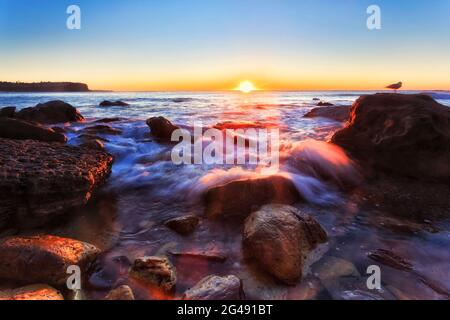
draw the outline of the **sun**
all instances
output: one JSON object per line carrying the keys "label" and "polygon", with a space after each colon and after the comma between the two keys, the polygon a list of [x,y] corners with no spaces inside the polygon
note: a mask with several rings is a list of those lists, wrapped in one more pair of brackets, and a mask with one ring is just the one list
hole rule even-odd
{"label": "sun", "polygon": [[258,89],[253,85],[253,83],[249,81],[244,81],[239,84],[239,86],[234,90],[240,91],[243,93],[249,93],[256,90]]}

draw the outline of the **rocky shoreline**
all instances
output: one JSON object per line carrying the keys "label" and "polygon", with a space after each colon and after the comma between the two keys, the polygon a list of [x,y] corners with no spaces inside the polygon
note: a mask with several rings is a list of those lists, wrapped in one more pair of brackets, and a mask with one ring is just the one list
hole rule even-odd
{"label": "rocky shoreline", "polygon": [[[250,281],[253,276],[240,274],[209,274],[181,292],[175,288],[183,275],[172,262],[177,259],[194,259],[211,263],[223,264],[230,259],[221,251],[192,249],[181,251],[162,250],[159,254],[119,259],[120,279],[112,282],[107,291],[100,290],[105,300],[130,300],[142,297],[143,287],[155,299],[170,299],[205,300],[254,298],[253,280],[258,288],[267,283],[281,292],[297,289],[295,298],[340,298],[333,293],[338,289],[350,287],[358,292],[359,298],[394,299],[408,296],[394,287],[370,294],[360,290],[361,272],[350,262],[323,255],[323,249],[334,253],[335,239],[342,230],[328,230],[307,210],[301,208],[305,201],[291,180],[277,175],[266,178],[252,178],[233,181],[206,189],[202,197],[203,216],[185,212],[181,216],[164,222],[164,227],[188,241],[206,226],[218,224],[223,232],[232,227],[241,239],[242,257],[261,275]],[[437,232],[433,222],[450,216],[450,109],[423,95],[376,94],[360,97],[351,108],[322,105],[304,117],[329,117],[338,121],[347,121],[345,127],[334,134],[329,143],[341,146],[359,166],[364,180],[341,189],[361,207],[368,207],[372,223],[397,232]],[[113,168],[114,158],[104,146],[108,136],[121,136],[123,131],[106,124],[122,119],[102,119],[89,122],[72,106],[62,101],[52,101],[18,111],[11,107],[0,109],[0,232],[9,228],[18,228],[28,233],[54,222],[76,210],[82,210],[107,181]],[[68,278],[67,268],[75,264],[82,269],[83,283],[92,288],[91,274],[95,274],[99,262],[107,253],[93,245],[79,240],[49,234],[23,235],[19,233],[0,239],[0,300],[43,299],[55,300],[74,298],[65,285]],[[380,248],[369,256],[388,266],[407,266],[406,271],[417,277],[439,298],[448,298],[450,289],[415,271],[414,266],[395,253]],[[151,117],[146,122],[155,141],[164,144],[168,142],[173,131],[179,127],[162,117]],[[61,123],[85,123],[84,129],[77,130],[76,145],[67,144],[67,127],[54,126]],[[128,106],[120,101],[104,101],[101,106]],[[381,217],[378,212],[398,212],[396,216]],[[3,285],[3,281],[16,285]]]}

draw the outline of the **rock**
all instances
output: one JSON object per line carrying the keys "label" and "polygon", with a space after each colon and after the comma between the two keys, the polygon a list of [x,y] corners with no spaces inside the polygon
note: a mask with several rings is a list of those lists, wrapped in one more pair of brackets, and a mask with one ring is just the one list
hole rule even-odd
{"label": "rock", "polygon": [[183,300],[242,300],[244,295],[243,294],[242,284],[240,279],[233,275],[222,277],[217,276],[213,275],[204,278],[192,288],[186,291],[183,296]]}
{"label": "rock", "polygon": [[208,217],[212,219],[222,218],[239,218],[243,219],[254,210],[263,205],[271,203],[288,204],[293,204],[301,199],[299,194],[292,181],[286,178],[279,176],[271,176],[265,178],[233,181],[210,189],[206,192],[205,199],[206,207],[205,211]]}
{"label": "rock", "polygon": [[351,106],[336,106],[334,107],[322,107],[314,108],[306,114],[305,113],[304,117],[309,118],[321,117],[325,118],[329,118],[338,121],[343,122],[348,120],[350,114]]}
{"label": "rock", "polygon": [[50,124],[70,122],[79,122],[84,121],[84,117],[78,112],[76,108],[69,104],[59,100],[56,100],[41,104],[39,104],[34,107],[27,108],[23,109],[16,113],[15,117],[22,120],[29,121],[37,122],[43,124]]}
{"label": "rock", "polygon": [[67,130],[61,127],[55,126],[50,128],[52,129],[52,130],[58,133],[64,134],[68,131]]}
{"label": "rock", "polygon": [[408,271],[412,271],[413,269],[413,265],[399,256],[392,252],[388,250],[382,249],[378,249],[368,254],[369,258],[370,258],[375,261],[388,266],[399,270]]}
{"label": "rock", "polygon": [[129,104],[119,100],[115,101],[111,101],[105,100],[106,101],[102,101],[99,105],[103,107],[118,106],[128,106]]}
{"label": "rock", "polygon": [[362,163],[380,170],[417,179],[445,182],[450,183],[450,108],[439,104],[427,95],[386,94],[379,94],[363,96],[358,99],[352,107],[350,120],[346,127],[336,133],[332,138],[332,142],[343,147]]}
{"label": "rock", "polygon": [[172,134],[175,130],[179,129],[179,127],[172,124],[170,121],[163,117],[152,117],[146,121],[147,124],[150,128],[152,135],[157,138],[165,142],[170,142],[171,140]]}
{"label": "rock", "polygon": [[0,118],[4,117],[13,118],[15,115],[16,107],[5,107],[0,109]]}
{"label": "rock", "polygon": [[192,215],[188,215],[186,216],[180,217],[168,220],[165,224],[167,227],[182,235],[188,235],[192,233],[197,227],[199,223],[199,218],[196,216]]}
{"label": "rock", "polygon": [[294,285],[301,279],[304,265],[310,252],[318,245],[327,241],[327,237],[326,233],[318,223],[312,218],[302,213],[295,208],[289,206],[277,205],[268,205],[253,213],[246,219],[244,228],[243,239],[243,244],[246,255],[252,258],[266,271],[288,285]]}
{"label": "rock", "polygon": [[330,256],[325,258],[318,262],[318,266],[314,269],[314,275],[321,280],[321,281],[325,286],[339,278],[344,277],[359,277],[361,276],[359,272],[353,263],[347,260],[340,258]]}
{"label": "rock", "polygon": [[94,121],[94,123],[105,123],[118,122],[124,120],[124,118],[117,117],[113,117],[111,118],[104,118]]}
{"label": "rock", "polygon": [[122,131],[118,129],[113,128],[107,125],[94,125],[96,126],[91,126],[79,131],[85,134],[91,134],[96,135],[94,134],[114,135],[118,135],[122,134]]}
{"label": "rock", "polygon": [[132,289],[128,286],[126,285],[122,285],[110,291],[106,297],[105,296],[104,300],[119,300],[124,301],[131,300],[135,300],[135,298]]}
{"label": "rock", "polygon": [[110,173],[113,160],[112,156],[107,153],[90,149],[86,149],[55,143],[49,143],[31,140],[12,140],[0,138],[0,201],[0,220],[6,220],[12,224],[19,225],[23,228],[42,225],[58,216],[66,213],[70,210],[86,204],[94,191],[106,181]]}
{"label": "rock", "polygon": [[320,98],[313,98],[313,101],[320,101]]}
{"label": "rock", "polygon": [[326,102],[322,102],[322,101],[318,103],[317,106],[321,107],[334,106],[332,103]]}
{"label": "rock", "polygon": [[130,272],[130,276],[139,281],[147,285],[158,288],[166,293],[170,293],[174,290],[176,283],[176,277],[175,268],[171,264],[167,258],[153,256],[151,257],[145,257],[136,259],[133,264]]}
{"label": "rock", "polygon": [[100,151],[105,150],[105,146],[104,145],[101,141],[97,139],[92,139],[94,140],[89,140],[84,142],[80,144],[80,147],[89,149],[100,150]]}
{"label": "rock", "polygon": [[227,258],[227,253],[217,248],[207,248],[203,249],[196,249],[180,251],[169,250],[169,253],[174,256],[179,257],[194,259],[201,259],[214,262],[225,262]]}
{"label": "rock", "polygon": [[65,286],[67,278],[70,276],[67,272],[68,267],[72,265],[77,265],[81,270],[82,274],[87,273],[89,266],[99,253],[99,249],[90,244],[76,240],[49,235],[24,237],[18,236],[5,238],[0,240],[0,278],[28,283],[46,283],[57,286]]}
{"label": "rock", "polygon": [[44,127],[27,122],[11,118],[0,118],[0,138],[17,139],[24,140],[28,139],[35,140],[50,142],[60,142],[64,143],[68,140],[64,134],[58,133],[51,129],[44,128]]}
{"label": "rock", "polygon": [[37,284],[38,285],[33,285],[19,288],[11,290],[6,290],[0,291],[0,300],[64,300],[64,298],[60,292],[52,287],[47,285]]}

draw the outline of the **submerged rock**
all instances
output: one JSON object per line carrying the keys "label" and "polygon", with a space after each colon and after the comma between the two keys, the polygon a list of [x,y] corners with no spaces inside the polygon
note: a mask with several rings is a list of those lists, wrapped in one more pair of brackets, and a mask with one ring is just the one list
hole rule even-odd
{"label": "submerged rock", "polygon": [[122,131],[118,129],[112,128],[111,126],[105,125],[95,125],[93,126],[87,127],[79,132],[86,134],[95,134],[114,135],[118,135],[122,134]]}
{"label": "submerged rock", "polygon": [[283,204],[293,204],[301,199],[299,194],[295,186],[291,180],[280,176],[271,176],[266,178],[242,180],[233,181],[210,189],[206,192],[205,198],[206,208],[205,210],[208,217],[213,219],[222,218],[239,218],[243,219],[254,210],[266,204],[274,203]]}
{"label": "submerged rock", "polygon": [[147,124],[150,128],[152,135],[157,138],[161,140],[166,142],[170,142],[171,140],[172,134],[175,130],[179,129],[179,127],[172,124],[170,121],[163,117],[152,117],[146,121]]}
{"label": "submerged rock", "polygon": [[26,140],[26,139],[43,141],[50,142],[60,142],[64,143],[68,140],[64,134],[58,133],[51,129],[46,128],[39,125],[11,118],[0,118],[0,137],[2,138],[15,139]]}
{"label": "submerged rock", "polygon": [[130,300],[135,300],[135,298],[132,290],[129,286],[125,285],[122,285],[112,290],[105,296],[104,300],[119,300],[123,301]]}
{"label": "submerged rock", "polygon": [[93,140],[88,140],[80,144],[80,147],[89,149],[100,150],[105,150],[105,147],[101,140],[95,139],[91,139]]}
{"label": "submerged rock", "polygon": [[322,101],[318,103],[317,106],[322,107],[331,106],[335,106],[331,103],[327,102],[322,102]]}
{"label": "submerged rock", "polygon": [[439,104],[427,95],[384,94],[361,96],[352,107],[350,120],[347,126],[332,137],[332,142],[343,147],[361,162],[387,172],[419,179],[445,182],[450,183],[450,108]]}
{"label": "submerged rock", "polygon": [[242,286],[241,280],[233,275],[222,277],[213,275],[204,278],[192,288],[186,291],[183,296],[183,300],[242,300],[244,296]]}
{"label": "submerged rock", "polygon": [[254,259],[264,270],[283,282],[289,285],[294,285],[301,279],[303,270],[304,264],[310,252],[318,245],[327,241],[327,234],[317,222],[312,218],[302,213],[295,208],[289,206],[277,205],[268,205],[253,213],[249,216],[245,222],[243,237],[243,244],[246,255]]}
{"label": "submerged rock", "polygon": [[42,225],[57,216],[65,213],[69,210],[86,204],[95,190],[105,182],[110,173],[113,160],[112,156],[107,153],[90,149],[79,148],[56,143],[51,143],[28,140],[12,140],[0,138],[0,201],[0,220],[26,227]]}
{"label": "submerged rock", "polygon": [[167,258],[164,258],[152,256],[153,257],[145,257],[136,259],[133,264],[130,272],[130,276],[139,281],[147,285],[160,289],[166,293],[171,293],[175,289],[176,281],[177,281],[176,277],[175,268],[171,264]]}
{"label": "submerged rock", "polygon": [[179,251],[169,250],[170,254],[176,257],[179,257],[193,259],[198,259],[216,262],[225,262],[227,258],[227,253],[221,249],[215,247],[213,248],[208,248],[200,249],[202,248],[196,249]]}
{"label": "submerged rock", "polygon": [[409,262],[403,259],[403,258],[388,250],[382,249],[378,249],[373,252],[369,253],[368,255],[371,259],[375,261],[396,269],[406,271],[412,271],[413,269],[413,265]]}
{"label": "submerged rock", "polygon": [[39,284],[35,285],[32,285],[11,290],[0,290],[0,300],[64,300],[64,298],[60,292],[54,288],[47,285]]}
{"label": "submerged rock", "polygon": [[321,117],[325,118],[329,118],[338,121],[343,122],[348,120],[350,115],[351,106],[335,106],[333,107],[320,107],[314,108],[306,114],[305,113],[304,117],[309,118]]}
{"label": "submerged rock", "polygon": [[199,218],[196,216],[192,215],[188,215],[186,216],[180,217],[168,220],[165,224],[167,227],[182,235],[188,235],[194,232],[194,231],[197,227],[199,223]]}
{"label": "submerged rock", "polygon": [[105,107],[116,106],[128,106],[129,104],[119,100],[115,101],[111,101],[105,100],[100,103],[99,106]]}
{"label": "submerged rock", "polygon": [[22,120],[29,121],[37,122],[43,124],[51,124],[69,122],[77,122],[84,121],[84,117],[78,112],[76,108],[69,104],[59,100],[56,100],[41,104],[39,104],[34,107],[27,108],[23,109],[16,113],[15,117]]}
{"label": "submerged rock", "polygon": [[68,267],[74,265],[80,267],[83,276],[85,275],[91,263],[99,253],[99,249],[90,244],[76,240],[49,235],[22,237],[21,236],[4,238],[0,240],[0,278],[30,283],[46,283],[57,286],[64,286],[68,277],[71,275],[67,273]]}
{"label": "submerged rock", "polygon": [[13,118],[15,116],[16,108],[17,107],[12,106],[10,107],[5,107],[0,109],[0,118],[4,117]]}

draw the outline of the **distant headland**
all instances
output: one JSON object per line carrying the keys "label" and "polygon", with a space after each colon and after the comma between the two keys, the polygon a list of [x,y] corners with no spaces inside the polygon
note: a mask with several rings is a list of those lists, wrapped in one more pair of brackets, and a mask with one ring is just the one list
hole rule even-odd
{"label": "distant headland", "polygon": [[34,83],[12,82],[0,82],[0,92],[88,92],[92,91],[88,87],[88,85],[83,83],[63,82],[38,82]]}

